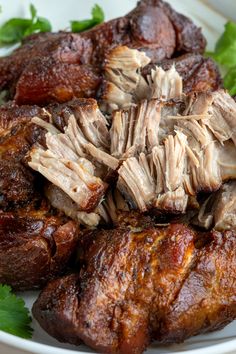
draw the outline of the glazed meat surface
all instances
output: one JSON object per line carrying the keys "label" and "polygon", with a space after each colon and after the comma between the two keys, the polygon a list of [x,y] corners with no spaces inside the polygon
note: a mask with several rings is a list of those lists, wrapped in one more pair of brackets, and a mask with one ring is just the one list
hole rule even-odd
{"label": "glazed meat surface", "polygon": [[[47,122],[49,115],[45,110],[35,106],[23,106],[19,107],[12,103],[0,107],[0,182],[1,186],[0,203],[0,282],[8,284],[18,290],[31,289],[42,287],[47,281],[57,275],[62,274],[75,250],[78,236],[77,223],[68,219],[53,209],[44,196],[43,190],[45,181],[41,176],[28,167],[27,160],[27,155],[33,144],[44,144],[46,129],[31,122],[34,116],[41,117],[43,122]],[[64,123],[60,121],[62,129]],[[57,118],[60,113],[57,111]]]}
{"label": "glazed meat surface", "polygon": [[[156,65],[160,65],[165,71],[170,69],[173,64],[174,64],[177,71],[183,79],[183,88],[185,93],[200,91],[213,91],[218,89],[222,86],[222,82],[220,74],[216,64],[211,58],[205,58],[199,54],[186,54],[174,59],[166,59]],[[146,76],[154,66],[153,64],[149,64],[148,66],[144,68],[143,73]]]}
{"label": "glazed meat surface", "polygon": [[11,97],[15,97],[17,103],[45,103],[53,101],[65,102],[75,97],[89,97],[94,96],[101,81],[101,71],[105,55],[111,48],[121,45],[126,45],[131,48],[139,49],[146,52],[153,62],[158,62],[163,59],[173,57],[183,53],[202,53],[205,48],[206,42],[200,30],[190,20],[174,11],[169,5],[159,0],[141,0],[136,8],[124,17],[109,21],[81,34],[63,33],[53,33],[33,35],[27,38],[19,49],[15,50],[12,55],[0,60],[0,70],[1,74],[0,89],[9,89]]}
{"label": "glazed meat surface", "polygon": [[43,110],[35,106],[26,106],[18,107],[11,103],[10,103],[0,107],[0,182],[1,186],[0,199],[0,208],[4,210],[14,209],[26,205],[34,199],[40,199],[41,183],[41,178],[34,173],[27,165],[25,158],[27,153],[35,142],[42,142],[44,138],[45,133],[44,129],[31,123],[31,120],[35,115],[44,116]]}
{"label": "glazed meat surface", "polygon": [[191,336],[221,328],[236,317],[235,292],[235,276],[234,272],[236,259],[234,250],[236,243],[235,233],[228,231],[221,233],[216,232],[204,236],[204,242],[190,229],[183,225],[174,224],[165,228],[149,228],[142,231],[128,228],[109,231],[98,231],[87,233],[81,238],[80,259],[82,267],[78,274],[73,274],[49,283],[33,306],[33,314],[43,328],[51,335],[62,341],[78,345],[81,340],[96,350],[106,353],[141,353],[152,340],[169,343],[182,341]]}
{"label": "glazed meat surface", "polygon": [[154,333],[159,329],[160,318],[165,314],[180,288],[183,279],[188,273],[195,255],[194,242],[195,234],[184,225],[173,225],[166,228],[148,228],[140,232],[132,231],[128,228],[105,231],[88,232],[80,240],[80,248],[81,252],[80,260],[83,265],[79,275],[73,275],[51,282],[42,293],[33,308],[33,314],[45,330],[59,340],[77,344],[82,340],[90,346],[101,352],[112,353],[140,353],[145,349]]}
{"label": "glazed meat surface", "polygon": [[42,206],[38,210],[34,208],[28,208],[22,212],[18,211],[17,213],[9,212],[0,213],[0,282],[11,286],[17,290],[26,290],[40,288],[47,283],[48,280],[63,273],[76,247],[77,239],[78,235],[76,223],[56,215],[50,215],[49,209]]}
{"label": "glazed meat surface", "polygon": [[181,342],[185,339],[195,335],[221,329],[236,318],[236,302],[235,298],[236,284],[236,280],[234,271],[236,263],[236,256],[235,252],[236,240],[236,236],[235,232],[227,231],[220,233],[215,231],[210,235],[212,239],[211,242],[199,251],[196,264],[188,276],[184,281],[177,297],[170,307],[169,312],[167,313],[160,332],[160,341],[167,343]]}

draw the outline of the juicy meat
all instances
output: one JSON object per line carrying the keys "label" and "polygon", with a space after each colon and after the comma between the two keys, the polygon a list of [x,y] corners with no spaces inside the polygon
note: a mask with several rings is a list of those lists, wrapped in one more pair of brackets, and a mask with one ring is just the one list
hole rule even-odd
{"label": "juicy meat", "polygon": [[88,160],[78,157],[76,162],[63,156],[62,158],[57,154],[57,150],[48,149],[47,151],[40,148],[31,150],[31,160],[29,166],[40,173],[50,181],[64,191],[77,204],[80,211],[90,212],[94,210],[100,202],[104,195],[106,188],[106,184],[99,178],[94,175],[94,167]]}
{"label": "juicy meat", "polygon": [[[99,110],[96,104],[90,105],[96,101],[89,99],[87,105],[77,106],[74,114],[69,114],[70,110],[70,105],[66,113],[67,119],[67,124],[64,128],[64,133],[52,131],[53,125],[47,125],[48,132],[45,137],[47,150],[41,147],[34,147],[30,153],[31,161],[29,161],[29,166],[40,173],[50,181],[66,193],[77,205],[78,211],[85,212],[92,212],[100,202],[104,195],[106,188],[106,184],[97,175],[96,166],[88,158],[88,147],[91,143],[96,148],[103,150],[107,149],[109,145],[109,136],[106,119]],[[37,123],[45,126],[44,121],[37,120]]]}
{"label": "juicy meat", "polygon": [[38,143],[45,144],[45,129],[31,122],[36,114],[43,122],[49,118],[48,113],[44,110],[34,106],[23,106],[19,107],[10,103],[0,107],[0,182],[1,186],[0,203],[0,282],[8,284],[18,290],[39,288],[43,286],[46,282],[64,271],[75,249],[77,240],[77,224],[59,215],[44,201],[43,188],[44,182],[42,178],[27,166],[27,155],[33,144]]}
{"label": "juicy meat", "polygon": [[182,92],[187,93],[194,91],[213,91],[219,89],[222,84],[219,71],[215,63],[210,59],[203,58],[200,54],[186,54],[177,58],[171,59],[166,59],[157,63],[149,63],[148,57],[136,50],[121,46],[110,51],[106,58],[105,65],[105,78],[99,92],[104,108],[110,110],[121,108],[126,108],[143,99],[159,98],[165,100],[175,97],[179,97]]}
{"label": "juicy meat", "polygon": [[[165,71],[170,69],[174,64],[177,71],[183,80],[183,84],[184,92],[187,93],[195,91],[214,91],[218,89],[222,86],[222,82],[219,70],[217,66],[213,60],[209,58],[206,58],[199,54],[186,54],[173,59],[167,59],[157,64],[161,66]],[[149,74],[154,65],[150,64],[143,69],[143,73],[145,76]]]}
{"label": "juicy meat", "polygon": [[24,290],[40,288],[49,280],[62,273],[65,269],[70,259],[76,248],[77,240],[77,225],[72,221],[67,221],[58,216],[50,216],[46,207],[45,211],[41,206],[40,210],[29,208],[22,212],[0,212],[0,282],[11,286],[17,290]]}
{"label": "juicy meat", "polygon": [[121,161],[118,171],[118,187],[132,207],[138,207],[142,212],[154,207],[163,210],[177,212],[185,212],[188,204],[188,198],[195,195],[199,192],[213,192],[220,188],[222,181],[236,178],[236,149],[234,140],[235,118],[236,106],[234,101],[222,90],[211,93],[201,93],[190,95],[179,100],[181,104],[173,100],[172,105],[177,108],[171,115],[167,115],[171,108],[171,104],[153,100],[148,102],[144,101],[138,105],[122,111],[116,111],[113,115],[112,127],[110,131],[112,143],[111,150]]}
{"label": "juicy meat", "polygon": [[186,159],[186,146],[187,142],[185,134],[177,133],[174,138],[171,134],[164,142],[164,145],[154,147],[150,155],[140,154],[138,158],[134,157],[129,157],[121,166],[118,171],[119,178],[117,183],[118,188],[132,206],[139,209],[144,212],[152,208],[156,208],[164,211],[176,213],[182,213],[186,211],[188,200],[188,195],[184,188],[184,179]]}
{"label": "juicy meat", "polygon": [[197,225],[206,229],[210,229],[212,226],[216,231],[229,230],[236,230],[236,181],[231,181],[224,184],[220,189],[220,190],[210,196],[202,205],[197,216],[193,220],[193,224]]}
{"label": "juicy meat", "polygon": [[158,138],[159,126],[161,118],[161,112],[163,105],[157,100],[151,100],[149,101],[145,100],[137,106],[133,106],[128,110],[121,110],[113,112],[112,121],[112,125],[110,130],[111,144],[110,153],[115,157],[120,159],[125,157],[134,156],[138,153],[143,152],[150,152],[154,146],[158,145]]}
{"label": "juicy meat", "polygon": [[65,102],[75,97],[89,97],[95,94],[101,80],[102,66],[105,55],[112,47],[123,45],[144,51],[155,62],[178,55],[180,53],[187,53],[191,52],[202,53],[205,48],[206,42],[200,30],[186,17],[177,13],[167,4],[159,0],[141,0],[136,8],[124,17],[109,21],[81,34],[63,33],[52,33],[34,35],[25,39],[21,47],[13,52],[9,57],[2,58],[0,62],[0,69],[1,75],[0,88],[10,90],[10,96],[15,98],[18,103],[45,103],[53,101]]}
{"label": "juicy meat", "polygon": [[1,187],[0,196],[0,208],[6,210],[19,207],[26,205],[33,199],[40,199],[41,184],[41,180],[40,176],[36,176],[28,166],[25,158],[27,153],[35,142],[43,142],[45,133],[43,129],[38,126],[30,123],[32,118],[36,114],[44,118],[44,111],[34,106],[26,106],[18,107],[10,103],[4,106],[1,106],[0,111],[0,183]]}
{"label": "juicy meat", "polygon": [[83,265],[79,275],[71,275],[50,283],[41,294],[33,307],[33,314],[45,330],[59,340],[77,344],[82,340],[88,345],[101,352],[110,353],[141,353],[147,346],[154,331],[158,331],[159,321],[158,317],[164,314],[180,289],[182,280],[188,272],[194,255],[194,233],[183,225],[173,225],[167,228],[148,228],[142,231],[132,231],[127,228],[107,231],[96,231],[85,234],[81,239],[80,248],[85,251],[80,255],[80,261]]}
{"label": "juicy meat", "polygon": [[236,318],[235,289],[235,274],[236,258],[235,254],[236,238],[234,232],[226,231],[221,234],[217,232],[206,234],[204,242],[192,230],[181,224],[173,224],[165,228],[148,227],[142,230],[128,226],[110,231],[98,231],[86,233],[80,240],[80,257],[81,269],[78,273],[50,282],[42,292],[33,307],[33,315],[45,330],[60,341],[64,341],[74,344],[79,344],[81,340],[92,348],[104,353],[142,353],[152,340],[171,343],[181,342],[191,336],[221,328]]}
{"label": "juicy meat", "polygon": [[[111,128],[108,132],[105,118],[97,108],[86,110],[86,102],[80,109],[77,114],[69,113],[63,109],[62,119],[54,116],[52,120],[58,122],[57,127],[64,123],[64,133],[55,132],[53,125],[47,125],[46,144],[47,150],[37,147],[31,151],[31,159],[29,165],[66,193],[77,205],[78,211],[88,213],[95,212],[105,194],[107,173],[110,169],[114,171],[114,184],[118,173],[117,187],[131,207],[145,212],[153,208],[170,213],[185,213],[193,198],[200,192],[213,192],[219,189],[223,181],[236,178],[236,148],[234,142],[234,133],[236,104],[223,90],[212,92],[201,92],[184,95],[182,91],[182,79],[173,67],[166,72],[159,68],[154,71],[149,81],[150,92],[158,97],[147,100],[142,100],[138,105],[132,104],[130,108],[113,111]],[[128,53],[133,52],[137,62],[141,62],[144,58],[128,48]],[[105,220],[110,218],[102,206],[100,210]],[[46,124],[37,120],[37,124]]]}
{"label": "juicy meat", "polygon": [[218,202],[215,206],[214,211],[214,224],[215,224],[214,228],[217,230],[236,230],[236,181],[232,181],[223,185],[221,189],[218,194]]}
{"label": "juicy meat", "polygon": [[235,232],[230,231],[226,231],[222,233],[217,232],[213,232],[211,236],[211,242],[198,252],[196,264],[184,281],[176,298],[171,305],[163,323],[160,333],[160,341],[167,343],[181,342],[191,336],[213,331],[221,329],[236,318],[236,307],[235,296],[236,286],[234,270],[236,265],[236,256],[235,252],[236,240]]}
{"label": "juicy meat", "polygon": [[44,189],[45,195],[53,207],[62,212],[67,216],[76,221],[80,221],[78,222],[88,227],[95,227],[99,224],[100,220],[100,215],[95,212],[88,213],[83,211],[80,211],[77,203],[74,202],[64,191],[53,184],[48,184],[50,185],[46,185]]}

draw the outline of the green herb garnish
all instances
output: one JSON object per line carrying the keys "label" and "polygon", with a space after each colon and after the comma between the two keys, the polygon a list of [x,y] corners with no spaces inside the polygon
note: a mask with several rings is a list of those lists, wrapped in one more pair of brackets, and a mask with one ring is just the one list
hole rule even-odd
{"label": "green herb garnish", "polygon": [[217,42],[215,48],[214,52],[209,52],[205,54],[210,55],[217,63],[221,65],[223,69],[227,72],[224,78],[224,85],[229,91],[230,95],[236,95],[236,23],[230,21],[225,24],[225,30]]}
{"label": "green herb garnish", "polygon": [[14,44],[20,42],[25,37],[33,33],[44,32],[50,32],[52,29],[50,22],[45,18],[37,16],[37,12],[35,7],[31,3],[30,8],[31,18],[29,19],[17,18],[13,18],[5,22],[0,28],[0,44],[1,46]]}
{"label": "green herb garnish", "polygon": [[102,9],[99,5],[95,4],[91,12],[92,18],[90,19],[78,21],[71,21],[71,31],[74,32],[81,32],[89,29],[103,22],[104,22],[104,17],[105,19],[104,13]]}
{"label": "green herb garnish", "polygon": [[31,319],[29,314],[29,310],[25,307],[25,303],[23,299],[17,296],[11,292],[11,287],[4,285],[0,285],[0,330],[10,333],[23,338],[32,338],[32,328],[30,327]]}

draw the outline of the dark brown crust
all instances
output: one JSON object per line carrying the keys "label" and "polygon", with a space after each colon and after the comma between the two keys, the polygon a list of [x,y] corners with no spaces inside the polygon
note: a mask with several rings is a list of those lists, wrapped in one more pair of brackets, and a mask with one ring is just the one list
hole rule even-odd
{"label": "dark brown crust", "polygon": [[25,106],[19,107],[11,103],[5,105],[0,107],[0,183],[1,187],[0,194],[0,208],[4,210],[9,210],[24,206],[31,202],[34,199],[43,199],[40,197],[41,187],[41,177],[33,172],[27,165],[25,159],[28,152],[34,143],[43,143],[45,134],[45,130],[34,124],[31,124],[31,120],[35,115],[43,117],[45,116],[43,110],[35,106]]}
{"label": "dark brown crust", "polygon": [[101,81],[103,63],[106,54],[112,47],[123,45],[144,51],[155,62],[178,55],[182,53],[197,52],[202,53],[205,48],[206,42],[200,30],[190,20],[174,11],[170,6],[160,0],[141,0],[136,8],[124,17],[109,21],[81,34],[75,34],[62,32],[32,35],[24,40],[22,46],[13,52],[10,56],[0,59],[0,89],[8,89],[11,97],[15,97],[17,103],[21,104],[30,103],[44,104],[55,101],[62,102],[70,100],[74,97],[90,97],[95,95]]}
{"label": "dark brown crust", "polygon": [[21,217],[12,213],[4,213],[0,214],[0,283],[11,285],[15,289],[20,290],[24,290],[40,288],[50,279],[62,273],[75,249],[77,241],[77,228],[75,222],[65,222],[62,218],[53,216],[47,216],[41,209],[37,212],[28,211],[27,216]]}
{"label": "dark brown crust", "polygon": [[236,318],[235,283],[234,271],[236,264],[235,248],[236,244],[236,235],[232,232],[206,234],[197,236],[186,226],[177,223],[165,228],[151,228],[140,231],[136,230],[120,229],[109,231],[86,232],[80,239],[80,260],[82,268],[78,275],[71,275],[52,282],[43,290],[33,307],[33,314],[43,328],[58,340],[78,344],[80,339],[93,348],[103,353],[141,353],[154,338],[165,343],[181,342],[193,335],[220,329]]}
{"label": "dark brown crust", "polygon": [[[49,284],[33,306],[33,314],[43,328],[60,341],[68,341],[76,345],[80,338],[88,345],[101,352],[108,353],[141,353],[145,349],[154,333],[158,332],[160,320],[167,310],[171,301],[178,292],[183,278],[188,271],[195,253],[194,246],[195,234],[184,225],[172,225],[166,228],[148,228],[142,231],[127,228],[107,231],[95,231],[85,233],[80,239],[79,246],[80,251],[85,250],[80,255],[80,260],[82,267],[78,277],[72,275],[55,281]],[[78,301],[74,300],[76,293]],[[65,291],[66,286],[69,290]]]}
{"label": "dark brown crust", "polygon": [[[189,93],[193,91],[214,91],[222,87],[222,81],[220,73],[218,68],[216,64],[213,60],[209,58],[205,58],[199,54],[186,54],[174,59],[168,59],[156,64],[160,66],[165,70],[169,70],[174,63],[176,69],[180,75],[183,79],[183,88],[185,93]],[[142,72],[144,76],[150,75],[151,69],[156,65],[152,64],[149,64],[144,68]]]}
{"label": "dark brown crust", "polygon": [[236,243],[236,236],[235,232],[227,231],[223,233],[213,232],[211,236],[212,242],[199,251],[198,257],[195,266],[189,275],[185,280],[179,293],[169,310],[163,323],[161,331],[160,340],[164,342],[172,343],[181,342],[190,337],[199,334],[221,329],[236,318],[236,303],[235,299],[236,285],[234,272],[236,265],[236,255],[235,251]]}
{"label": "dark brown crust", "polygon": [[40,288],[49,280],[62,273],[66,268],[71,257],[75,250],[78,236],[77,224],[54,212],[45,200],[43,193],[44,179],[27,166],[27,154],[34,143],[44,143],[45,135],[45,130],[30,121],[36,115],[44,119],[48,119],[48,115],[41,108],[34,106],[24,106],[18,107],[12,102],[0,107],[0,183],[1,187],[0,198],[0,282],[11,285],[15,290],[24,290]]}

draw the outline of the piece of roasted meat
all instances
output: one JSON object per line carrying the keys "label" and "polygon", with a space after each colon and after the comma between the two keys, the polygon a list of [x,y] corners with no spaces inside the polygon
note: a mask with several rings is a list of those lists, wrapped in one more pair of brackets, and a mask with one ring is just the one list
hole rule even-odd
{"label": "piece of roasted meat", "polygon": [[81,268],[79,272],[51,282],[46,286],[33,306],[33,315],[45,330],[60,341],[79,344],[81,340],[86,344],[103,353],[142,353],[150,342],[154,340],[171,343],[181,342],[190,336],[218,329],[236,318],[235,290],[235,281],[228,281],[235,278],[234,272],[236,261],[235,249],[236,245],[236,235],[233,231],[215,232],[203,235],[199,235],[188,227],[179,223],[164,227],[147,226],[139,228],[124,226],[114,230],[86,232],[80,239],[80,258]]}
{"label": "piece of roasted meat", "polygon": [[28,290],[40,288],[47,283],[47,281],[57,276],[61,275],[66,268],[72,255],[75,251],[78,237],[78,229],[76,223],[63,217],[58,214],[54,215],[50,211],[50,207],[41,205],[40,208],[32,207],[25,208],[14,212],[0,212],[0,283],[11,285],[15,290]]}
{"label": "piece of roasted meat", "polygon": [[[44,109],[33,106],[23,106],[19,107],[11,103],[0,107],[0,182],[1,186],[0,205],[0,282],[8,284],[18,290],[38,288],[57,275],[62,274],[75,250],[78,237],[78,223],[69,219],[52,207],[45,198],[43,192],[46,180],[29,168],[27,160],[29,151],[33,144],[45,144],[45,135],[47,131],[45,127],[50,126],[49,119],[55,119],[57,126],[63,128],[63,119],[67,120],[64,111],[64,107],[61,107],[61,119],[59,119],[59,111],[55,109],[53,117]],[[82,99],[75,104],[78,110],[81,105],[88,110],[97,107],[95,100],[87,101],[87,107]],[[32,123],[36,115],[41,125]],[[70,111],[69,105],[67,111],[68,115]],[[55,126],[53,131],[58,131]]]}
{"label": "piece of roasted meat", "polygon": [[81,34],[77,34],[62,32],[58,33],[36,34],[25,39],[21,47],[15,50],[11,55],[0,60],[0,90],[7,89],[11,98],[15,98],[18,104],[31,103],[38,103],[43,104],[53,101],[65,102],[75,97],[89,97],[94,96],[101,82],[102,68],[105,55],[112,47],[123,45],[143,51],[156,63],[164,59],[173,57],[186,53],[203,53],[206,43],[200,29],[193,24],[191,20],[176,12],[167,4],[159,0],[141,0],[133,11],[123,17],[109,21]]}
{"label": "piece of roasted meat", "polygon": [[[153,64],[145,53],[124,46],[120,46],[111,50],[106,56],[104,70],[104,78],[98,94],[102,107],[105,111],[126,108],[145,99],[160,98],[165,100],[178,97],[182,92],[186,93],[195,92],[214,91],[220,88],[222,84],[220,73],[215,63],[209,58],[205,58],[198,54],[186,54],[174,59],[167,59]],[[169,89],[170,81],[175,82],[175,88],[172,83],[172,90]]]}
{"label": "piece of roasted meat", "polygon": [[206,199],[201,203],[201,207],[196,216],[193,218],[192,223],[195,225],[208,230],[213,227],[216,231],[228,230],[232,230],[236,231],[236,181],[229,181],[222,186],[217,192],[212,194]]}
{"label": "piece of roasted meat", "polygon": [[[122,79],[113,71],[108,71],[114,81],[124,88],[128,80],[133,86],[126,86],[126,91],[123,96],[116,96],[110,100],[110,106],[115,105],[115,97],[120,101],[121,108],[112,112],[110,130],[106,132],[106,144],[98,146],[100,139],[92,139],[85,135],[91,133],[82,128],[81,117],[76,120],[71,116],[63,133],[50,132],[54,127],[48,127],[49,131],[46,136],[46,149],[35,147],[31,152],[29,165],[66,193],[77,205],[79,210],[89,213],[104,213],[103,206],[100,202],[105,190],[108,171],[114,171],[112,185],[119,190],[131,209],[139,209],[142,213],[155,209],[161,212],[173,214],[185,213],[193,203],[199,193],[210,193],[218,190],[224,181],[236,178],[236,140],[234,132],[236,123],[236,102],[223,90],[190,93],[186,95],[183,91],[183,80],[174,67],[166,71],[159,67],[155,67],[145,82],[134,69],[123,72]],[[78,182],[78,188],[74,190],[74,184],[85,177],[85,172],[90,185],[97,185],[97,198],[92,198],[92,204],[84,198],[79,188],[82,184]],[[134,57],[130,64],[141,63],[144,58],[144,54],[127,48],[125,52]],[[120,48],[115,48],[117,55],[113,57],[113,63],[117,68]],[[91,117],[106,120],[98,109]],[[140,93],[145,97],[136,103],[132,101],[133,97],[137,98]],[[69,174],[68,167],[74,173]],[[86,167],[82,168],[85,162],[86,158]],[[127,87],[131,90],[127,92]]]}

